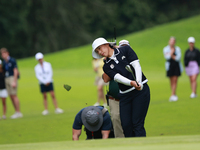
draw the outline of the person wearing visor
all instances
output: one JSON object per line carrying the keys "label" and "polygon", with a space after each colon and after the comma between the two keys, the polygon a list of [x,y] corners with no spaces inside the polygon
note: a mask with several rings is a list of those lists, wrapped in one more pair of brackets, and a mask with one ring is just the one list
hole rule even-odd
{"label": "person wearing visor", "polygon": [[112,130],[112,124],[109,113],[106,108],[105,108],[102,106],[88,106],[90,107],[86,107],[80,110],[75,117],[75,119],[73,125],[73,135],[72,139],[75,140],[79,140],[79,136],[81,135],[82,127],[84,124],[87,137],[87,139],[105,139],[109,138],[114,137],[114,136],[113,132],[109,132]]}
{"label": "person wearing visor", "polygon": [[[130,46],[123,46],[118,48],[114,48],[108,41],[103,38],[97,38],[92,45],[93,51],[92,49],[92,54],[93,58],[98,58],[106,57],[103,68],[104,72],[109,76],[111,80],[118,82],[119,88],[120,111],[120,117],[123,130],[125,137],[137,137],[146,136],[146,132],[144,126],[145,118],[148,110],[150,99],[150,91],[149,87],[147,83],[147,79],[143,73],[140,65],[138,57],[135,53]],[[126,70],[127,65],[131,66],[133,73],[133,75],[130,71]],[[110,82],[106,81],[104,78],[104,82]]]}
{"label": "person wearing visor", "polygon": [[195,46],[195,38],[193,37],[189,37],[188,40],[189,48],[185,51],[184,62],[186,73],[189,77],[191,86],[192,92],[190,96],[190,98],[194,98],[197,97],[196,91],[197,87],[197,78],[199,73],[200,59],[200,52]]}
{"label": "person wearing visor", "polygon": [[35,69],[36,78],[38,79],[40,86],[41,93],[43,94],[43,100],[45,109],[42,113],[43,115],[47,115],[49,114],[47,100],[47,92],[49,92],[52,98],[55,109],[55,113],[58,114],[65,112],[62,109],[58,108],[57,99],[56,101],[53,85],[53,78],[52,80],[53,73],[52,68],[50,63],[43,60],[43,54],[39,52],[35,55],[36,60],[39,62],[35,67],[34,69]]}

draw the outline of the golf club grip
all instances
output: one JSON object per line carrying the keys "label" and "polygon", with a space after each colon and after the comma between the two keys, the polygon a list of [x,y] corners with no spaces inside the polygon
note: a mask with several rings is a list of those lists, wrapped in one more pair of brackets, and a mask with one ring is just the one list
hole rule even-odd
{"label": "golf club grip", "polygon": [[138,83],[135,79],[135,81],[138,87],[140,85]]}

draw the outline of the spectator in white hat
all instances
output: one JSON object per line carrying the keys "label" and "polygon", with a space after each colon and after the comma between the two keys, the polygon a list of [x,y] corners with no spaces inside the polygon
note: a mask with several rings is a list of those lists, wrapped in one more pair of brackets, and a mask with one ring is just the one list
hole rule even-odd
{"label": "spectator in white hat", "polygon": [[130,47],[129,41],[125,40],[121,40],[119,43],[119,47],[129,45]]}
{"label": "spectator in white hat", "polygon": [[192,92],[190,96],[192,98],[198,97],[197,96],[196,92],[197,86],[197,77],[199,73],[200,59],[200,51],[196,48],[194,47],[195,43],[195,38],[193,37],[189,37],[188,40],[189,48],[186,50],[184,58],[184,62],[186,73],[189,77],[191,86]]}
{"label": "spectator in white hat", "polygon": [[35,55],[36,60],[39,62],[35,67],[35,72],[36,76],[39,81],[41,93],[43,94],[43,98],[45,110],[41,113],[44,115],[45,115],[49,114],[47,100],[47,92],[49,92],[52,98],[54,106],[55,106],[55,113],[60,114],[58,113],[63,113],[63,110],[59,108],[58,109],[57,101],[55,97],[53,86],[53,78],[52,80],[53,73],[52,68],[50,63],[43,60],[43,54],[39,52]]}

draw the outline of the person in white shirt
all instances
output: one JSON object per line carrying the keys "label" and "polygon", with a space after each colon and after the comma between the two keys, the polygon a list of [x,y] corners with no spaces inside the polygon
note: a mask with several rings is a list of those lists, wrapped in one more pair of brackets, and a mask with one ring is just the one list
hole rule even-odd
{"label": "person in white shirt", "polygon": [[168,76],[170,80],[171,94],[171,95],[169,99],[170,102],[176,101],[178,100],[178,96],[176,95],[176,91],[177,87],[178,77],[180,77],[183,70],[183,68],[181,62],[181,49],[177,46],[175,46],[176,40],[176,38],[172,36],[172,38],[171,36],[168,43],[170,43],[165,47],[164,47],[163,51],[164,57],[166,60],[165,65],[167,78]]}
{"label": "person in white shirt", "polygon": [[41,93],[43,94],[43,98],[45,110],[41,113],[44,115],[50,114],[49,113],[48,109],[47,96],[47,92],[49,92],[52,98],[54,106],[55,106],[55,113],[60,114],[58,113],[63,113],[63,110],[59,108],[58,107],[57,101],[55,97],[53,86],[53,82],[52,78],[53,74],[52,68],[50,63],[43,60],[43,54],[39,52],[35,55],[36,60],[39,62],[35,67],[35,71],[36,77],[39,81]]}

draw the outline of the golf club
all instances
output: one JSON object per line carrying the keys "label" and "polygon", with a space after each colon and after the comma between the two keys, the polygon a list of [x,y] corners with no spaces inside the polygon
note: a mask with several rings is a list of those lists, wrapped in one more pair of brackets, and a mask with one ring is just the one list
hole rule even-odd
{"label": "golf club", "polygon": [[117,42],[116,37],[116,28],[114,26],[114,34],[115,44],[115,46]]}
{"label": "golf club", "polygon": [[66,84],[64,84],[64,87],[68,92],[71,88],[71,86]]}
{"label": "golf club", "polygon": [[126,65],[125,69],[130,72],[131,72],[134,79],[137,85],[138,86],[139,86],[138,82],[137,82],[132,70],[130,66],[128,65]]}

